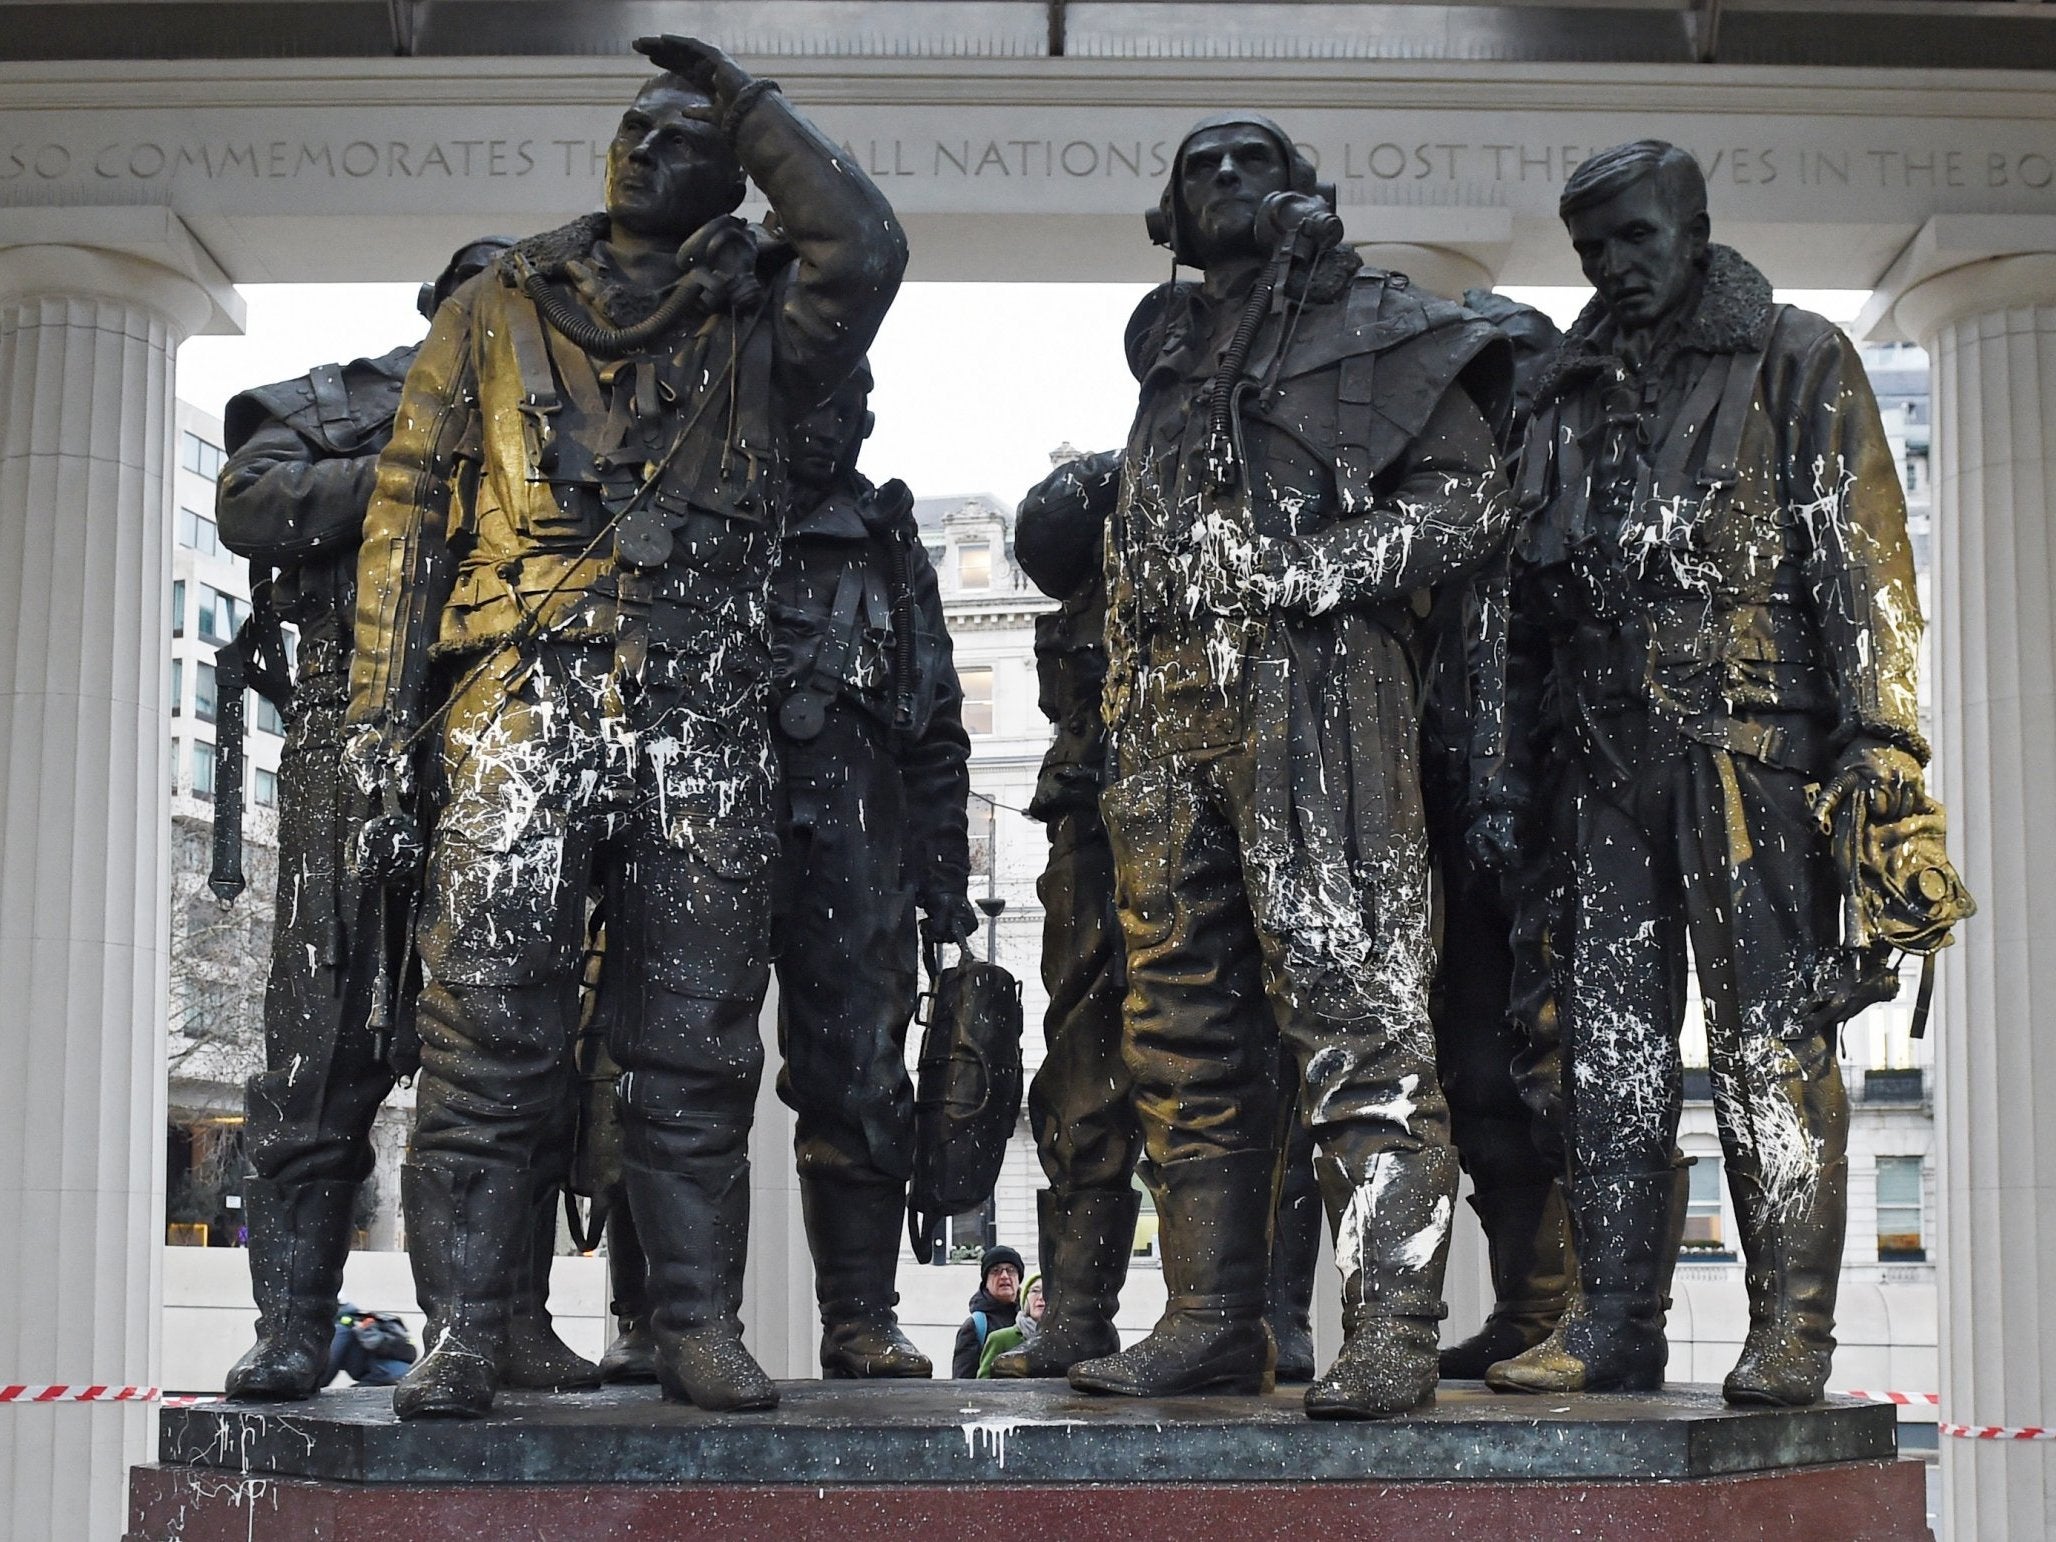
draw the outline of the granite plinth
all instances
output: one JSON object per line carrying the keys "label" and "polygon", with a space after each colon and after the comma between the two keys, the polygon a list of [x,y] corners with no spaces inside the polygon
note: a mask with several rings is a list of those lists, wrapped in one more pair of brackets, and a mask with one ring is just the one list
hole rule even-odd
{"label": "granite plinth", "polygon": [[1062,1382],[877,1384],[801,1381],[783,1384],[775,1412],[713,1414],[661,1399],[653,1388],[616,1388],[581,1394],[504,1393],[486,1420],[399,1422],[384,1389],[343,1390],[297,1404],[207,1405],[163,1411],[161,1460],[166,1464],[355,1483],[1053,1483],[1526,1480],[1672,1481],[1895,1456],[1895,1410],[1844,1399],[1802,1410],[1730,1409],[1712,1388],[1547,1399],[1498,1396],[1476,1384],[1446,1383],[1433,1406],[1400,1420],[1309,1421],[1296,1388],[1269,1395],[1140,1400],[1079,1395]]}
{"label": "granite plinth", "polygon": [[128,1542],[188,1542],[317,1537],[327,1542],[389,1542],[397,1536],[580,1538],[580,1542],[651,1542],[672,1538],[865,1539],[937,1532],[954,1538],[1111,1537],[1237,1542],[1327,1534],[1369,1539],[1569,1537],[1598,1542],[1736,1542],[1804,1537],[1810,1542],[1909,1542],[1926,1536],[1920,1467],[1895,1461],[1894,1410],[1845,1400],[1803,1410],[1730,1410],[1709,1387],[1653,1394],[1526,1399],[1447,1382],[1433,1406],[1403,1419],[1362,1423],[1308,1421],[1297,1388],[1271,1396],[1142,1401],[1079,1396],[1062,1383],[897,1383],[786,1382],[776,1412],[717,1415],[662,1401],[650,1388],[561,1395],[506,1394],[485,1421],[399,1423],[384,1390],[343,1390],[296,1405],[206,1405],[163,1412],[163,1461],[134,1471]]}

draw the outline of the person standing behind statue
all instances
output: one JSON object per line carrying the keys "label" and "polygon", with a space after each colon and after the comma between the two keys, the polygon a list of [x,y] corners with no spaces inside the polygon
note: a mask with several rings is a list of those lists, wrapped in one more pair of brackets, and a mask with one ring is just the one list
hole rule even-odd
{"label": "person standing behind statue", "polygon": [[1335,247],[1342,229],[1293,140],[1270,120],[1240,112],[1205,120],[1182,140],[1152,229],[1204,282],[1161,285],[1131,322],[1129,357],[1142,389],[1108,544],[1108,686],[1112,779],[1101,802],[1113,845],[1129,976],[1124,1036],[1160,1219],[1168,1302],[1154,1333],[1129,1351],[1072,1366],[1080,1390],[1154,1396],[1270,1386],[1275,1352],[1264,1314],[1282,1120],[1278,1038],[1288,1043],[1343,1277],[1345,1347],[1304,1401],[1314,1417],[1378,1417],[1412,1408],[1433,1394],[1443,1265],[1457,1180],[1426,1006],[1430,973],[1428,861],[1419,785],[1416,631],[1427,591],[1489,559],[1509,517],[1492,427],[1506,404],[1507,344],[1492,327]]}
{"label": "person standing behind statue", "polygon": [[895,1276],[913,1156],[913,1092],[903,1048],[918,994],[917,906],[921,941],[960,944],[977,930],[977,916],[966,897],[969,742],[935,575],[901,482],[875,489],[855,468],[870,427],[868,370],[863,367],[793,429],[790,452],[793,508],[772,588],[777,710],[774,737],[782,773],[782,850],[775,882],[773,945],[779,989],[780,1096],[796,1113],[795,1146],[802,1204],[823,1327],[820,1362],[828,1377],[926,1377],[933,1367],[897,1326]]}
{"label": "person standing behind statue", "polygon": [[[357,801],[341,770],[357,552],[379,454],[391,435],[402,386],[419,344],[239,394],[224,409],[227,460],[219,477],[216,511],[223,544],[250,560],[258,611],[234,647],[260,640],[275,655],[283,623],[298,628],[297,670],[283,706],[287,729],[279,764],[279,876],[265,1004],[266,1066],[246,1087],[246,1152],[252,1171],[244,1190],[259,1341],[229,1370],[224,1387],[232,1399],[289,1399],[310,1396],[322,1382],[360,1186],[372,1170],[370,1126],[395,1080],[389,1049],[371,1026],[382,951],[376,895],[346,874],[345,845]],[[551,1331],[543,1301],[555,1228],[546,1197],[539,1197],[533,1248],[513,1322],[510,1377],[517,1386],[554,1387],[586,1383],[595,1372]],[[461,247],[419,298],[423,318],[513,243],[490,237]]]}
{"label": "person standing behind statue", "polygon": [[1141,1197],[1132,1184],[1142,1145],[1128,1071],[1122,1057],[1121,1003],[1126,987],[1125,957],[1114,900],[1114,860],[1098,803],[1106,772],[1102,688],[1106,672],[1104,530],[1119,493],[1121,452],[1116,449],[1062,463],[1023,498],[1016,522],[1016,558],[1037,587],[1063,604],[1036,620],[1036,653],[1042,711],[1056,729],[1027,811],[1049,826],[1049,856],[1037,890],[1045,913],[1041,966],[1049,1003],[1044,1022],[1046,1053],[1029,1091],[1027,1111],[1048,1186],[1038,1194],[1040,1258],[1048,1309],[1040,1332],[992,1358],[992,1377],[1063,1377],[1076,1362],[1120,1349],[1114,1318],[1133,1247]]}
{"label": "person standing behind statue", "polygon": [[[857,368],[905,267],[905,240],[881,194],[831,142],[714,47],[666,36],[637,43],[661,67],[624,114],[607,156],[606,211],[525,241],[444,307],[412,372],[366,525],[352,689],[352,764],[389,808],[359,842],[364,869],[390,879],[418,862],[420,835],[403,811],[417,741],[437,743],[437,815],[422,922],[421,1077],[404,1193],[417,1286],[441,1332],[394,1394],[401,1417],[483,1415],[505,1375],[509,1298],[528,1180],[554,1134],[569,1067],[590,892],[602,888],[610,955],[623,959],[619,1086],[625,1185],[647,1262],[656,1374],[666,1394],[711,1409],[773,1407],[778,1392],[743,1344],[739,1317],[749,1204],[747,1144],[763,1057],[755,1016],[769,976],[769,870],[775,839],[768,588],[787,505],[785,434]],[[749,175],[770,201],[777,229],[753,229],[734,217]],[[424,710],[430,657],[456,675],[443,708]]]}
{"label": "person standing behind statue", "polygon": [[980,1261],[980,1285],[969,1300],[970,1313],[959,1328],[953,1345],[952,1379],[976,1379],[988,1340],[992,1332],[1014,1326],[1019,1311],[1024,1264],[1019,1252],[1009,1246],[997,1245],[984,1249]]}
{"label": "person standing behind statue", "polygon": [[1666,1366],[1662,1289],[1671,1251],[1672,1144],[1681,1110],[1687,941],[1703,997],[1716,1114],[1745,1256],[1751,1327],[1723,1393],[1735,1403],[1804,1404],[1819,1397],[1828,1373],[1846,1210],[1847,1098],[1836,1059],[1836,1024],[1879,990],[1885,952],[1841,947],[1842,888],[1824,825],[1851,799],[1882,821],[1926,807],[1914,677],[1921,620],[1895,464],[1853,343],[1822,317],[1774,303],[1768,281],[1733,249],[1711,244],[1704,177],[1688,152],[1643,140],[1592,156],[1566,182],[1559,209],[1596,297],[1573,327],[1538,395],[1521,484],[1523,522],[1513,551],[1513,671],[1513,736],[1532,736],[1541,718],[1563,748],[1558,836],[1568,884],[1570,950],[1562,981],[1568,1072],[1569,1193],[1582,1290],[1549,1340],[1487,1373],[1497,1388],[1543,1392],[1659,1386]]}

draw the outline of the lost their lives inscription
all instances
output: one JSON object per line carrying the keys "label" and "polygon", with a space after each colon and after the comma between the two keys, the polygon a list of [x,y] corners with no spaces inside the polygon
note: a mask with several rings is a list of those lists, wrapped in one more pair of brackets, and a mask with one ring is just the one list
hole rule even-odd
{"label": "lost their lives inscription", "polygon": [[[605,166],[606,141],[583,138],[483,138],[469,139],[111,141],[95,144],[0,142],[0,190],[55,185],[334,181],[594,180]],[[1698,147],[1693,151],[1714,186],[1912,190],[1971,189],[2040,192],[2056,185],[2056,152],[1929,147],[1842,149],[1776,144]],[[897,138],[850,140],[844,149],[876,179],[1073,181],[1119,179],[1155,188],[1169,171],[1170,139]],[[1363,139],[1303,146],[1325,175],[1350,193],[1375,187],[1558,185],[1593,149],[1584,145]]]}

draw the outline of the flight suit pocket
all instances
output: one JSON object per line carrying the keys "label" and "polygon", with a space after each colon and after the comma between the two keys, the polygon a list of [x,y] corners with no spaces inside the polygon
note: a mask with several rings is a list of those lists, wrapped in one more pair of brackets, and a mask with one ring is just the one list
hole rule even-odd
{"label": "flight suit pocket", "polygon": [[1159,768],[1150,768],[1111,784],[1102,795],[1102,809],[1114,855],[1114,897],[1129,947],[1157,947],[1169,938],[1175,922],[1172,865],[1175,815],[1169,777]]}
{"label": "flight suit pocket", "polygon": [[638,862],[645,943],[652,982],[681,995],[713,1000],[760,1001],[768,985],[770,962],[770,868],[776,836],[766,829],[675,818],[668,823],[664,845]]}

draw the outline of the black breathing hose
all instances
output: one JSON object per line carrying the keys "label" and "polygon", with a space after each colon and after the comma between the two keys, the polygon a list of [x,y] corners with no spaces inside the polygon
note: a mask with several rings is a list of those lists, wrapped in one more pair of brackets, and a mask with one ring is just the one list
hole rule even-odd
{"label": "black breathing hose", "polygon": [[615,328],[597,322],[581,310],[566,294],[551,285],[539,272],[531,271],[523,281],[523,290],[552,327],[585,352],[616,358],[638,351],[672,329],[701,298],[701,286],[693,282],[680,282],[652,315],[631,326]]}

